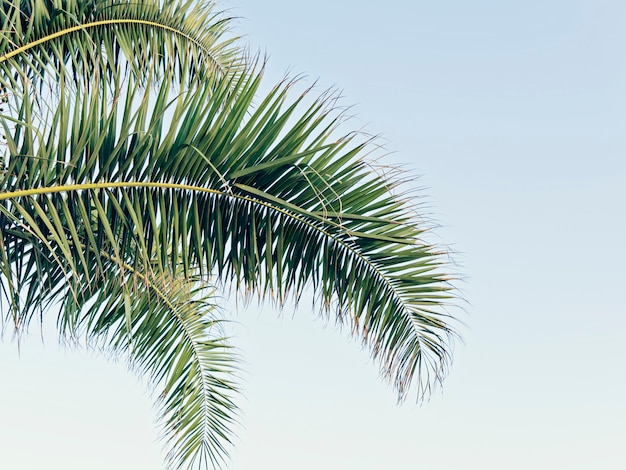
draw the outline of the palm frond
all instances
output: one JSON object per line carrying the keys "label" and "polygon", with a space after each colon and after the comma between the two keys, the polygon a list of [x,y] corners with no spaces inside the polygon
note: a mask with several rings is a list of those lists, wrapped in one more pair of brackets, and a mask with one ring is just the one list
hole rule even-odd
{"label": "palm frond", "polygon": [[[90,338],[92,344],[102,344],[107,351],[128,353],[132,368],[162,390],[158,396],[159,413],[168,443],[168,462],[172,468],[198,468],[217,467],[223,463],[231,440],[232,425],[236,417],[236,408],[233,401],[236,390],[233,381],[236,359],[223,334],[215,314],[216,306],[211,302],[212,292],[203,287],[203,282],[137,271],[130,266],[125,266],[125,273],[108,273],[96,287],[91,284],[81,293],[87,302],[77,306],[71,301],[65,303],[64,322],[75,316],[79,329],[71,328],[72,334]],[[116,262],[109,266],[115,271]]]}
{"label": "palm frond", "polygon": [[[0,199],[28,197],[35,201],[53,194],[60,198],[82,196],[85,217],[93,217],[95,206],[99,222],[91,229],[99,246],[121,239],[121,257],[135,258],[134,249],[140,242],[164,266],[173,259],[185,259],[184,272],[191,266],[282,301],[290,292],[297,296],[309,284],[320,294],[323,306],[336,312],[338,321],[347,321],[380,362],[384,373],[403,397],[413,377],[432,377],[418,384],[420,393],[441,377],[447,358],[447,338],[452,332],[443,305],[450,299],[448,278],[441,273],[441,257],[436,249],[422,241],[423,230],[414,219],[410,206],[391,192],[394,182],[374,172],[360,157],[367,149],[367,143],[355,143],[354,135],[330,139],[338,120],[324,100],[315,101],[296,118],[302,97],[285,106],[289,83],[278,87],[250,113],[262,75],[252,71],[212,85],[202,85],[168,99],[170,86],[162,82],[155,101],[135,95],[133,100],[117,100],[107,109],[106,93],[84,95],[58,111],[41,138],[18,125],[10,144],[22,156],[34,145],[41,154],[34,161],[62,160],[66,165],[29,168],[28,190],[6,189]],[[70,115],[78,112],[88,122],[92,107],[98,109],[98,121],[89,124],[90,136],[98,136],[97,140],[80,139],[82,128],[59,123],[78,120]],[[124,94],[151,92],[140,92],[130,79]],[[88,243],[88,233],[78,233],[77,243]],[[77,217],[74,225],[87,228],[88,222]],[[61,156],[58,148],[73,148]],[[142,236],[137,240],[136,232],[140,223]]]}
{"label": "palm frond", "polygon": [[5,0],[0,15],[0,81],[6,89],[0,123],[5,146],[0,171],[0,283],[8,308],[3,320],[24,332],[33,318],[60,302],[59,328],[68,335],[88,337],[130,354],[137,369],[165,388],[161,401],[172,466],[220,465],[229,442],[229,427],[236,411],[231,401],[233,357],[219,334],[206,284],[231,286],[275,300],[280,305],[311,287],[324,315],[346,323],[379,362],[383,376],[393,384],[402,400],[413,383],[422,397],[445,373],[455,323],[445,310],[454,297],[442,252],[424,241],[424,228],[409,200],[397,195],[399,180],[373,170],[366,158],[373,144],[355,133],[338,134],[342,118],[331,92],[312,99],[310,90],[291,100],[292,81],[284,81],[260,98],[263,68],[245,59],[223,35],[229,21],[202,2],[143,0],[134,5],[114,0],[52,2]]}
{"label": "palm frond", "polygon": [[88,85],[96,75],[111,77],[128,68],[137,76],[142,76],[145,70],[159,69],[163,74],[174,73],[183,80],[193,77],[206,77],[226,75],[237,69],[245,59],[241,50],[234,45],[235,38],[226,36],[230,21],[228,16],[215,10],[213,2],[196,2],[188,0],[142,0],[130,3],[118,0],[97,0],[93,1],[67,0],[62,2],[51,0],[3,0],[0,12],[0,68],[3,72],[2,83],[11,89],[21,75],[25,75],[29,80],[41,83],[42,76],[68,68],[73,79]]}

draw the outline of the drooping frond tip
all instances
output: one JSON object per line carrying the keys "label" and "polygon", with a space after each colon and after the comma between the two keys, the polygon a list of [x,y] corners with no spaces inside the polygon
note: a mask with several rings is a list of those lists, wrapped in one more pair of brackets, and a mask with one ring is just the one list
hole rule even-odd
{"label": "drooping frond tip", "polygon": [[[143,273],[126,265],[125,273],[118,272],[115,276],[107,275],[96,288],[85,285],[83,303],[89,307],[79,307],[78,328],[92,343],[116,354],[124,351],[130,359],[131,368],[141,376],[149,378],[158,395],[159,415],[169,450],[167,457],[171,468],[198,468],[217,467],[225,461],[231,440],[232,428],[237,416],[237,409],[233,401],[235,393],[234,378],[237,368],[237,359],[225,337],[212,298],[213,294],[200,279],[173,278],[170,274]],[[77,308],[66,301],[66,318],[76,314]],[[109,269],[117,271],[115,259]]]}
{"label": "drooping frond tip", "polygon": [[[384,189],[379,204],[391,210],[385,217],[390,225],[389,230],[380,240],[386,247],[376,247],[371,262],[384,261],[378,266],[377,273],[386,278],[388,296],[397,298],[396,313],[405,319],[404,327],[399,321],[392,321],[392,305],[383,305],[381,310],[390,309],[381,319],[380,325],[374,328],[375,336],[367,323],[357,319],[353,323],[353,332],[362,338],[364,343],[370,347],[374,358],[380,363],[382,377],[394,386],[398,393],[399,402],[405,400],[411,390],[415,390],[418,401],[427,398],[437,385],[441,385],[451,363],[454,340],[459,338],[459,319],[451,313],[459,308],[454,263],[451,250],[431,241],[435,238],[436,223],[429,218],[427,203],[423,191],[417,184],[418,178],[407,168],[381,163],[384,159],[380,157],[363,161],[377,185]],[[383,235],[378,230],[376,236]]]}

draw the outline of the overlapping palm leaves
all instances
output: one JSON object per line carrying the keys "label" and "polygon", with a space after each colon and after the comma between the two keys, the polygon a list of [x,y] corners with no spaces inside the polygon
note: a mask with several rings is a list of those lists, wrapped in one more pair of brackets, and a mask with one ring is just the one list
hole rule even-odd
{"label": "overlapping palm leaves", "polygon": [[146,1],[131,4],[114,1],[4,1],[1,67],[7,102],[1,121],[7,142],[0,191],[0,266],[9,317],[19,332],[26,329],[33,315],[60,304],[59,330],[72,337],[87,337],[114,350],[128,351],[136,368],[163,389],[160,396],[172,467],[219,465],[224,455],[234,414],[232,374],[236,362],[221,335],[208,281],[218,287],[229,284],[282,302],[311,286],[321,302],[321,314],[334,315],[369,346],[384,375],[404,398],[412,381],[421,395],[442,376],[448,358],[447,341],[451,331],[443,305],[449,297],[449,284],[440,269],[440,254],[419,239],[423,233],[409,204],[393,193],[396,182],[376,172],[362,159],[368,148],[353,135],[335,137],[339,117],[332,109],[332,96],[287,98],[292,82],[281,83],[263,97],[258,96],[263,67],[250,61],[223,36],[227,22],[202,2]]}

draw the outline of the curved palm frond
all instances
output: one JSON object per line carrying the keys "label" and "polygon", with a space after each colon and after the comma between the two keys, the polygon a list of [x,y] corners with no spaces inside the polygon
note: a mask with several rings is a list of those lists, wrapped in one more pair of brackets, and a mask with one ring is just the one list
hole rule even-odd
{"label": "curved palm frond", "polygon": [[[288,292],[298,293],[311,283],[329,309],[332,302],[339,320],[348,321],[380,361],[384,372],[403,396],[418,368],[438,380],[446,360],[446,342],[451,330],[441,306],[449,298],[447,278],[440,273],[441,260],[436,250],[421,241],[422,229],[416,224],[409,207],[389,190],[395,183],[375,173],[360,157],[367,144],[353,144],[353,137],[329,140],[337,121],[324,100],[316,101],[295,118],[301,98],[286,106],[288,86],[279,86],[249,114],[261,75],[253,72],[220,83],[216,87],[201,86],[168,99],[169,85],[163,82],[155,100],[124,100],[125,104],[139,102],[138,108],[104,110],[104,97],[99,104],[92,93],[56,110],[58,114],[82,112],[88,120],[90,106],[102,110],[89,129],[98,141],[79,140],[80,128],[55,124],[75,117],[66,116],[50,119],[52,124],[40,138],[38,162],[64,158],[59,148],[73,148],[66,154],[65,165],[48,167],[48,171],[29,170],[29,190],[0,193],[0,199],[31,198],[33,204],[51,195],[82,194],[84,208],[95,207],[100,223],[110,225],[106,230],[98,225],[97,246],[122,240],[121,253],[137,262],[134,247],[140,244],[164,266],[182,258],[184,275],[191,265],[251,289],[283,299]],[[19,147],[38,137],[24,129],[11,144],[20,156],[26,152]],[[79,233],[74,245],[86,244],[89,236]],[[130,80],[126,91],[129,95],[139,89]],[[86,209],[82,217],[93,217],[93,211]]]}
{"label": "curved palm frond", "polygon": [[162,74],[175,74],[180,81],[198,78],[203,79],[227,75],[240,69],[245,60],[241,50],[234,46],[235,38],[225,36],[231,18],[214,10],[213,2],[196,2],[188,0],[142,0],[135,2],[112,0],[83,1],[79,0],[3,0],[0,15],[0,67],[2,84],[10,89],[20,82],[20,76],[41,85],[44,77],[52,72],[52,81],[56,83],[65,68],[72,79],[88,86],[96,76],[114,77],[127,70],[141,78],[146,70],[160,70]]}
{"label": "curved palm frond", "polygon": [[200,468],[217,467],[224,463],[236,414],[233,397],[236,392],[233,382],[234,356],[221,331],[220,324],[214,313],[217,307],[211,302],[212,292],[203,289],[203,281],[136,271],[130,266],[125,266],[124,273],[117,272],[114,262],[101,282],[93,289],[93,282],[81,294],[81,300],[86,298],[87,303],[66,302],[63,322],[74,316],[80,325],[78,330],[94,344],[102,344],[107,351],[124,352],[130,357],[130,366],[142,376],[149,377],[152,384],[162,388],[158,398],[163,429],[168,441],[168,462],[172,468]]}

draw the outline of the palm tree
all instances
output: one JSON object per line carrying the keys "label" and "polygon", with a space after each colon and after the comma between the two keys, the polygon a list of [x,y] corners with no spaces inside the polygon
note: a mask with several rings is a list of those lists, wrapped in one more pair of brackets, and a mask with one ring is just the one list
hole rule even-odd
{"label": "palm tree", "polygon": [[238,364],[221,330],[222,317],[216,309],[213,292],[230,286],[274,300],[278,305],[312,287],[322,315],[335,317],[365,343],[402,400],[412,383],[421,397],[443,376],[449,357],[448,340],[453,331],[444,307],[452,295],[448,278],[441,272],[442,254],[421,239],[424,231],[410,198],[396,194],[400,179],[377,170],[365,159],[372,145],[355,133],[337,137],[337,126],[343,121],[331,92],[311,99],[311,90],[291,100],[288,95],[295,81],[285,80],[263,95],[259,92],[264,66],[228,36],[229,18],[214,9],[213,4],[186,0],[2,0],[0,46],[1,123],[4,152],[0,177],[0,271],[5,310],[4,325],[11,325],[17,336],[26,332],[33,318],[55,309],[61,338],[88,343],[129,357],[132,368],[148,377],[157,389],[170,467],[217,467],[223,464],[236,415],[234,375]]}

